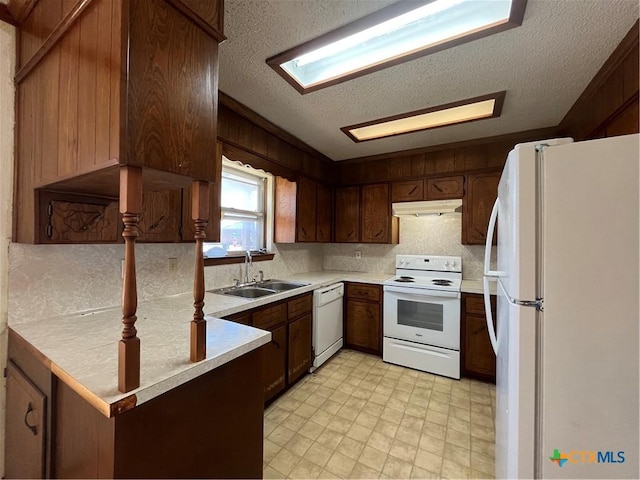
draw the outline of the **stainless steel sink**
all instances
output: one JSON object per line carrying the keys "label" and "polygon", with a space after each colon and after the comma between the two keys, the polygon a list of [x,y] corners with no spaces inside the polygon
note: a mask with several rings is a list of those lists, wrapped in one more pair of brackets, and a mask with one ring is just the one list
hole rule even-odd
{"label": "stainless steel sink", "polygon": [[245,298],[258,298],[283,292],[309,285],[308,283],[283,281],[283,280],[270,279],[265,281],[242,286],[226,287],[207,291],[210,292],[225,295],[230,295]]}
{"label": "stainless steel sink", "polygon": [[259,287],[262,288],[270,289],[278,291],[286,291],[298,288],[309,285],[308,283],[292,282],[283,281],[279,280],[268,280],[258,284]]}
{"label": "stainless steel sink", "polygon": [[240,287],[239,288],[215,293],[219,293],[246,298],[257,298],[278,293],[276,290],[263,288],[253,287]]}

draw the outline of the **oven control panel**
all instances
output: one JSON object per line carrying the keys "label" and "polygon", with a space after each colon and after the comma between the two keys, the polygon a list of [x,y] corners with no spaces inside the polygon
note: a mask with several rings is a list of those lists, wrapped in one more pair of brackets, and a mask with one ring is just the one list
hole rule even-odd
{"label": "oven control panel", "polygon": [[459,256],[442,256],[420,255],[397,255],[396,260],[396,269],[406,269],[428,271],[439,271],[462,272],[462,258]]}

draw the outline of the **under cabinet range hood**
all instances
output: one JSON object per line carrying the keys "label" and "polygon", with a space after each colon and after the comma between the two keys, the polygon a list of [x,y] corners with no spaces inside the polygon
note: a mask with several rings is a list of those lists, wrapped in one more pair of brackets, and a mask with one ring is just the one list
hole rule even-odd
{"label": "under cabinet range hood", "polygon": [[452,200],[416,201],[410,202],[392,203],[392,214],[399,217],[410,216],[414,216],[418,217],[426,215],[430,215],[448,213],[458,213],[462,211],[462,199],[454,199]]}

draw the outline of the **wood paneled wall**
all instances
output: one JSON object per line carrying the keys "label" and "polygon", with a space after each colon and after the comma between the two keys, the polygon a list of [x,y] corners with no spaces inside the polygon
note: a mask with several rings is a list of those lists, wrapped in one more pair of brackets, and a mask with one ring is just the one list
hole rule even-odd
{"label": "wood paneled wall", "polygon": [[634,25],[593,79],[559,125],[563,134],[571,136],[578,141],[588,139],[613,136],[639,132],[638,109],[639,73],[639,24],[637,20]]}
{"label": "wood paneled wall", "polygon": [[[17,130],[16,207],[20,212],[14,223],[17,238],[30,243],[34,240],[35,188],[51,184],[82,172],[89,172],[118,162],[119,153],[121,14],[121,1],[91,1],[81,10],[82,1],[74,0],[48,0],[38,2],[28,15],[19,31],[19,48],[17,76],[17,121],[20,126]],[[50,36],[58,36],[58,40],[52,45]],[[76,19],[71,16],[80,10],[82,14]]]}
{"label": "wood paneled wall", "polygon": [[388,181],[405,180],[418,177],[441,176],[464,173],[500,170],[504,165],[508,153],[516,143],[533,140],[556,135],[556,129],[541,129],[500,136],[406,151],[396,152],[382,155],[346,160],[338,163],[338,178],[343,185],[347,185]]}
{"label": "wood paneled wall", "polygon": [[220,100],[218,116],[218,138],[223,144],[223,154],[232,160],[238,160],[277,175],[295,180],[298,174],[319,180],[329,182],[333,181],[333,175],[334,166],[331,160],[228,96],[220,92]]}

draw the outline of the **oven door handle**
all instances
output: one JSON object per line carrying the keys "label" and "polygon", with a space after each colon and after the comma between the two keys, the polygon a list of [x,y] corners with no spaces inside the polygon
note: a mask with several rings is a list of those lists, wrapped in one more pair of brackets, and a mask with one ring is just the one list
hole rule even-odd
{"label": "oven door handle", "polygon": [[454,298],[460,298],[460,292],[435,291],[429,290],[420,290],[426,293],[416,293],[413,291],[407,291],[406,289],[390,286],[385,286],[384,289],[385,292],[391,292],[398,295],[420,299],[424,300],[428,298],[445,298],[449,299]]}

